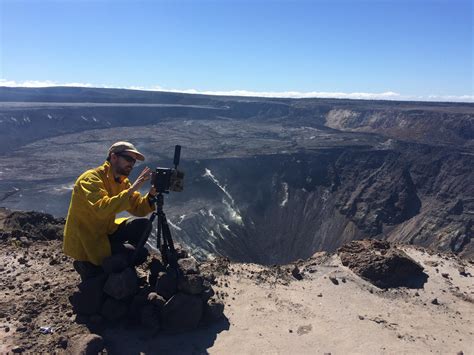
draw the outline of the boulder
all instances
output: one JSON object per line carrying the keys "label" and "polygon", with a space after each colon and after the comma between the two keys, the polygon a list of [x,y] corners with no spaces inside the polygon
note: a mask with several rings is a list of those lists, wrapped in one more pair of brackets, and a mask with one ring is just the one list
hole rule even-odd
{"label": "boulder", "polygon": [[128,306],[126,302],[122,301],[110,297],[105,300],[101,310],[101,315],[106,319],[110,321],[115,321],[124,318],[127,314],[128,310]]}
{"label": "boulder", "polygon": [[364,279],[381,288],[405,287],[412,288],[422,288],[428,277],[423,271],[424,268],[402,251],[392,246],[388,242],[376,240],[363,240],[361,241],[353,241],[342,246],[338,251],[342,264],[350,268],[351,270]]}
{"label": "boulder", "polygon": [[121,272],[127,268],[128,266],[128,260],[127,255],[123,253],[124,254],[115,254],[105,258],[103,261],[102,266],[103,270],[108,274],[113,273],[117,273]]}
{"label": "boulder", "polygon": [[177,278],[176,274],[171,271],[167,272],[159,272],[156,283],[155,292],[160,295],[167,300],[171,298],[177,291]]}
{"label": "boulder", "polygon": [[203,290],[203,282],[204,280],[202,276],[194,274],[190,274],[188,275],[184,275],[179,278],[178,285],[178,290],[188,294],[195,295],[200,294]]}
{"label": "boulder", "polygon": [[140,321],[142,325],[149,329],[153,331],[158,331],[160,328],[160,313],[156,307],[154,305],[150,304],[145,304],[140,310]]}
{"label": "boulder", "polygon": [[138,283],[139,281],[135,270],[130,267],[119,273],[111,273],[108,277],[103,289],[104,292],[117,300],[121,300],[133,295],[137,293],[138,289]]}
{"label": "boulder", "polygon": [[96,334],[88,334],[82,335],[77,337],[73,340],[72,345],[69,349],[70,353],[74,355],[96,355],[104,350],[104,341],[102,337]]}
{"label": "boulder", "polygon": [[90,315],[98,313],[102,305],[103,299],[103,289],[107,275],[103,274],[96,277],[88,279],[82,282],[78,286],[79,290],[72,295],[71,299],[71,303],[73,307],[74,312],[79,314]]}
{"label": "boulder", "polygon": [[201,320],[203,309],[203,302],[199,296],[189,295],[181,292],[176,294],[166,302],[161,313],[162,326],[166,329],[172,331],[181,331],[190,330],[196,328]]}
{"label": "boulder", "polygon": [[178,259],[178,264],[180,268],[184,274],[199,274],[199,270],[198,265],[195,259],[190,257],[191,258]]}
{"label": "boulder", "polygon": [[149,274],[148,281],[150,285],[154,286],[156,285],[156,281],[160,272],[166,272],[166,268],[165,267],[159,259],[153,258],[149,266],[149,270],[150,270]]}

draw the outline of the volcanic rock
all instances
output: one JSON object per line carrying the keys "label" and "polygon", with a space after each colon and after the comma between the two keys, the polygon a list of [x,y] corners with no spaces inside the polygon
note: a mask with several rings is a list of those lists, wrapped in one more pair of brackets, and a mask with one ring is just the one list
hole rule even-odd
{"label": "volcanic rock", "polygon": [[298,280],[302,280],[303,278],[303,277],[298,266],[295,265],[291,272],[294,278]]}
{"label": "volcanic rock", "polygon": [[190,275],[183,275],[183,276],[179,278],[178,285],[178,290],[188,294],[195,295],[200,294],[203,290],[203,281],[204,281],[202,276],[193,274],[188,274]]}
{"label": "volcanic rock", "polygon": [[162,324],[165,329],[173,331],[179,331],[190,330],[196,328],[200,322],[203,310],[203,304],[201,298],[197,296],[185,294],[180,292],[171,297],[164,306],[162,312]]}
{"label": "volcanic rock", "polygon": [[180,268],[183,272],[185,274],[197,274],[199,273],[199,269],[196,260],[193,258],[183,258],[185,259],[180,259],[178,260],[178,264]]}
{"label": "volcanic rock", "polygon": [[127,297],[135,294],[138,290],[138,278],[134,269],[128,268],[123,271],[119,273],[114,273],[110,274],[104,286],[103,291],[117,300],[121,300]]}
{"label": "volcanic rock", "polygon": [[12,236],[14,236],[13,231],[21,231],[21,234],[27,235],[30,239],[44,239],[48,240],[61,239],[63,229],[64,219],[55,219],[52,215],[39,212],[31,211],[26,212],[22,211],[13,211],[5,218],[4,227],[12,230]]}
{"label": "volcanic rock", "polygon": [[103,298],[103,289],[106,279],[106,275],[99,275],[99,276],[83,281],[78,285],[79,290],[73,294],[71,298],[71,302],[73,306],[74,311],[79,314],[83,314],[90,315],[97,313],[100,309],[102,304]]}
{"label": "volcanic rock", "polygon": [[102,337],[96,334],[88,334],[77,337],[74,341],[70,349],[70,352],[75,355],[95,355],[101,352],[104,348],[104,342]]}
{"label": "volcanic rock", "polygon": [[428,277],[423,271],[423,267],[412,259],[402,251],[391,246],[388,242],[376,240],[364,240],[360,241],[353,241],[342,246],[338,251],[342,264],[350,268],[353,272],[377,286],[383,288],[388,288],[404,286],[411,288],[421,288],[426,281]]}
{"label": "volcanic rock", "polygon": [[128,307],[126,302],[109,297],[104,303],[101,310],[101,315],[106,319],[110,321],[115,321],[121,319],[127,315]]}
{"label": "volcanic rock", "polygon": [[162,272],[166,272],[166,268],[165,267],[159,259],[155,258],[153,258],[149,265],[149,269],[150,271],[148,280],[149,284],[153,286],[156,285],[156,281],[159,273]]}
{"label": "volcanic rock", "polygon": [[171,271],[167,272],[159,272],[156,283],[156,287],[155,289],[157,294],[161,295],[163,297],[167,300],[171,298],[177,291],[177,278],[176,274]]}
{"label": "volcanic rock", "polygon": [[126,254],[115,254],[108,257],[107,257],[103,260],[102,267],[106,273],[110,274],[111,273],[116,273],[121,272],[125,269],[126,269],[128,265],[128,261],[127,256]]}
{"label": "volcanic rock", "polygon": [[152,292],[148,294],[147,300],[148,304],[150,304],[161,310],[164,305],[166,302],[166,300],[161,296],[154,292]]}
{"label": "volcanic rock", "polygon": [[141,308],[140,311],[139,318],[140,316],[140,323],[144,326],[154,331],[158,331],[160,328],[160,314],[159,310],[153,305],[151,304],[147,304]]}

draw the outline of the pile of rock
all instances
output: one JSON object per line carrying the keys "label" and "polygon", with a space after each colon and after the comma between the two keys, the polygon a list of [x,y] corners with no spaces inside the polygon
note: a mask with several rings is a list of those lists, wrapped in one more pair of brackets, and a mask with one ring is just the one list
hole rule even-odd
{"label": "pile of rock", "polygon": [[348,267],[359,276],[381,288],[403,287],[414,288],[422,288],[428,277],[428,275],[423,272],[424,268],[410,257],[404,252],[388,242],[372,239],[353,241],[344,245],[338,249],[339,256],[343,265]]}
{"label": "pile of rock", "polygon": [[91,323],[115,322],[124,319],[140,323],[148,329],[154,330],[181,331],[194,329],[202,323],[208,323],[223,317],[224,304],[214,299],[214,292],[211,285],[215,280],[210,276],[201,275],[197,261],[181,250],[178,261],[178,268],[163,265],[159,258],[153,257],[145,270],[149,276],[139,277],[135,268],[130,267],[125,256],[118,254],[105,259],[102,266],[103,272],[95,276],[82,281],[78,286],[79,290],[73,294],[70,300],[76,313]]}
{"label": "pile of rock", "polygon": [[1,232],[0,230],[0,239],[16,239],[21,241],[31,240],[29,241],[42,240],[54,240],[61,239],[63,234],[63,229],[65,221],[63,218],[56,218],[49,214],[32,211],[25,212],[21,211],[12,211],[5,209],[1,212],[7,214],[3,222],[3,227]]}

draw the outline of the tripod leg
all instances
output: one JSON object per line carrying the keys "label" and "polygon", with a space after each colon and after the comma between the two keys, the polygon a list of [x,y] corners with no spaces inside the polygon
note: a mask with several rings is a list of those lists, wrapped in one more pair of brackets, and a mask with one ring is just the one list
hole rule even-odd
{"label": "tripod leg", "polygon": [[167,264],[175,268],[177,268],[177,255],[172,238],[168,223],[167,222],[166,215],[162,212],[160,218],[161,216],[162,221],[163,243],[165,244],[166,242],[166,248],[163,248],[167,251],[165,253],[167,260]]}

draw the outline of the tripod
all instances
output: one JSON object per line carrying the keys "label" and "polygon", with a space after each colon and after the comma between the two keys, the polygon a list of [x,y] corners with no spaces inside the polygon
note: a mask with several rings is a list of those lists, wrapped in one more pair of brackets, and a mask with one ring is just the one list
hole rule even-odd
{"label": "tripod", "polygon": [[[158,250],[160,250],[164,266],[168,265],[173,268],[177,269],[177,255],[165,213],[163,211],[164,197],[160,191],[151,201],[156,204],[156,211],[152,213],[149,219],[149,226],[143,233],[137,246],[133,258],[133,263],[135,263],[140,249],[144,247],[151,233],[155,218],[158,217],[156,228],[156,239],[157,237],[156,246]],[[161,238],[163,238],[163,242],[161,242]]]}

